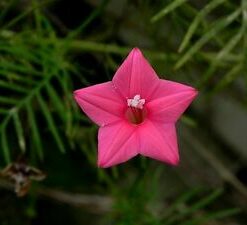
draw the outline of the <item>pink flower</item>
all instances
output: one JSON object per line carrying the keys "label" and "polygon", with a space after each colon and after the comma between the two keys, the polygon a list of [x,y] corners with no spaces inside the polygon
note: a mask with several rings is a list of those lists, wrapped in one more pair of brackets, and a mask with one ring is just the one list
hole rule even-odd
{"label": "pink flower", "polygon": [[74,97],[81,108],[96,124],[100,126],[98,134],[98,166],[104,168],[116,165],[122,163],[139,154],[174,165],[178,164],[179,158],[175,123],[196,96],[197,92],[194,88],[178,83],[166,80],[159,79],[154,70],[143,56],[141,52],[138,48],[134,48],[129,54],[123,63],[116,72],[112,81],[77,90],[74,93]]}

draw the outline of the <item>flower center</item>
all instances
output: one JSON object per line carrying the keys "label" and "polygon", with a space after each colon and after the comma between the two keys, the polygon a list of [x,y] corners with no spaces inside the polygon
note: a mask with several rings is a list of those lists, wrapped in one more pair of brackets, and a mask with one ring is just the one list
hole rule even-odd
{"label": "flower center", "polygon": [[146,111],[144,107],[145,101],[145,99],[141,99],[141,96],[139,95],[135,95],[133,99],[127,99],[127,103],[128,107],[126,111],[125,115],[129,122],[133,123],[134,124],[139,124],[143,122],[146,116]]}

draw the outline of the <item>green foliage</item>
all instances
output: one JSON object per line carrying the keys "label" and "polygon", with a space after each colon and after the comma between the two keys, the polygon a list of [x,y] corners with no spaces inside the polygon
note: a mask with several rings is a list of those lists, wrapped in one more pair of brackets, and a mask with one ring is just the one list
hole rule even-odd
{"label": "green foliage", "polygon": [[173,1],[163,9],[155,15],[152,17],[151,22],[155,22],[159,20],[163,17],[170,12],[174,10],[178,7],[182,5],[183,3],[187,1],[188,0],[177,0]]}
{"label": "green foliage", "polygon": [[[160,195],[158,186],[161,172],[161,168],[152,169],[147,166],[146,171],[141,177],[137,176],[132,186],[126,188],[122,187],[115,192],[117,201],[116,201],[113,213],[114,217],[116,217],[116,224],[126,225],[133,224],[133,221],[138,221],[138,224],[149,225],[154,224],[161,225],[199,225],[210,221],[241,213],[240,209],[234,208],[219,210],[208,210],[208,207],[220,198],[223,193],[223,189],[218,189],[211,191],[203,189],[193,189],[186,191],[176,199],[172,199],[169,205],[164,208],[160,205],[159,199],[156,197]],[[148,172],[150,169],[154,172],[151,179]],[[151,190],[157,190],[154,192]]]}
{"label": "green foliage", "polygon": [[[53,137],[58,149],[64,154],[66,144],[63,137],[67,135],[68,139],[72,133],[72,125],[73,115],[78,114],[75,110],[72,95],[73,90],[71,76],[76,69],[69,61],[67,56],[71,47],[71,38],[84,29],[90,21],[96,17],[107,1],[104,1],[101,7],[99,7],[85,23],[67,37],[61,40],[56,37],[56,32],[48,20],[40,13],[40,9],[45,3],[45,2],[38,6],[34,0],[34,6],[28,9],[3,26],[0,32],[0,51],[1,55],[0,60],[0,67],[1,75],[0,86],[5,95],[0,97],[1,108],[0,112],[1,116],[0,134],[1,136],[1,147],[4,158],[8,164],[11,160],[11,154],[15,151],[15,159],[19,153],[16,150],[17,147],[10,146],[8,136],[9,131],[14,123],[14,128],[21,152],[25,153],[27,148],[30,148],[31,154],[35,153],[42,160],[44,156],[42,132],[44,125],[40,122],[41,118],[45,120],[51,136]],[[28,28],[23,31],[18,33],[7,30],[23,19],[27,16],[32,16],[32,12],[35,20],[35,25]],[[1,14],[2,19],[8,9],[7,7]],[[85,47],[88,48],[89,44],[85,43]],[[31,138],[28,138],[29,134]]]}
{"label": "green foliage", "polygon": [[[162,174],[167,172],[164,166],[160,167],[142,158],[137,158],[126,165],[107,170],[96,169],[97,151],[97,129],[75,104],[73,98],[73,89],[109,80],[124,57],[133,46],[138,44],[157,71],[166,78],[190,83],[212,97],[220,91],[233,91],[237,80],[245,81],[247,88],[247,2],[242,0],[240,5],[235,1],[215,0],[203,2],[180,0],[158,2],[148,1],[129,1],[123,10],[129,12],[134,8],[135,15],[121,16],[117,19],[107,11],[111,1],[103,0],[97,5],[93,5],[89,15],[74,29],[64,26],[59,19],[50,15],[49,4],[58,4],[59,1],[27,1],[27,7],[21,7],[16,0],[6,1],[0,12],[0,86],[1,90],[0,103],[0,155],[2,167],[16,160],[19,154],[29,158],[32,164],[41,164],[49,171],[47,185],[56,186],[66,189],[108,195],[114,199],[114,207],[106,218],[115,224],[199,225],[209,221],[232,216],[240,212],[230,204],[227,206],[215,207],[225,193],[223,189],[201,189],[187,188],[184,194],[179,193],[177,198],[173,192],[170,197],[162,195],[167,191],[162,188]],[[185,125],[194,128],[199,127],[197,120],[187,114],[180,119]],[[36,196],[32,196],[31,205],[27,210],[30,217],[36,217]],[[9,19],[8,12],[19,8],[18,14]],[[138,34],[145,34],[145,38],[135,41]],[[131,18],[133,20],[121,22],[122,17]],[[138,7],[142,7],[142,11],[137,11]]]}
{"label": "green foliage", "polygon": [[[177,15],[182,14],[181,11],[190,11],[196,15],[189,19],[187,15],[181,19],[186,21],[188,25],[184,28],[186,31],[179,45],[178,49],[179,55],[182,54],[180,58],[176,62],[174,68],[178,70],[182,67],[190,67],[192,60],[194,65],[198,60],[201,66],[204,62],[208,65],[203,73],[197,79],[197,83],[200,88],[205,89],[208,85],[213,86],[209,94],[212,95],[232,84],[242,73],[246,78],[246,72],[245,68],[246,62],[246,7],[246,1],[242,0],[241,4],[225,1],[227,0],[215,0],[209,1],[199,9],[190,2],[183,1],[177,0],[179,1],[172,1],[168,4],[158,13],[151,18],[151,22],[161,21],[161,20],[165,21],[165,16],[167,17],[171,14]],[[224,14],[216,12],[220,9]],[[217,73],[216,83],[214,77]],[[183,7],[180,10],[179,6]]]}
{"label": "green foliage", "polygon": [[[64,141],[62,141],[61,132],[59,128],[61,125],[67,134],[72,123],[70,117],[72,101],[69,73],[72,69],[66,58],[66,47],[65,43],[58,42],[50,24],[44,19],[42,22],[42,31],[41,25],[37,25],[37,34],[27,30],[17,35],[11,32],[9,37],[2,36],[0,49],[1,55],[0,61],[1,79],[0,84],[4,95],[0,100],[2,105],[1,109],[1,121],[0,132],[4,141],[2,144],[5,160],[10,162],[10,152],[13,152],[7,141],[6,136],[13,122],[20,149],[24,153],[27,147],[27,132],[31,135],[34,147],[32,151],[36,152],[39,157],[43,157],[42,139],[40,123],[40,118],[44,118],[51,135],[57,144],[58,148],[61,152],[65,151]],[[64,102],[71,102],[65,105]],[[38,115],[39,111],[42,115]]]}

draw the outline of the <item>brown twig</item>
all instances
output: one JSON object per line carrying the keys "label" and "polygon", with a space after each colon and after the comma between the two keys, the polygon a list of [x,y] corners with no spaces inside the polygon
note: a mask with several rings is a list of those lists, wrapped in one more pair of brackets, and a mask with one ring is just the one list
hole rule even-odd
{"label": "brown twig", "polygon": [[70,193],[58,190],[47,188],[41,188],[37,190],[38,191],[36,192],[42,196],[47,197],[51,199],[77,207],[84,207],[88,209],[91,212],[98,214],[105,213],[111,211],[111,210],[113,203],[113,199],[109,197],[105,196],[95,195],[90,195],[78,193]]}
{"label": "brown twig", "polygon": [[[92,213],[99,214],[107,213],[107,212],[111,211],[113,203],[113,199],[112,198],[107,196],[93,195],[77,193],[71,193],[55,189],[44,187],[39,187],[41,188],[37,188],[36,192],[38,196],[47,198],[75,207],[81,207],[85,208]],[[14,184],[6,180],[1,178],[0,181],[0,188],[1,188],[14,191]]]}

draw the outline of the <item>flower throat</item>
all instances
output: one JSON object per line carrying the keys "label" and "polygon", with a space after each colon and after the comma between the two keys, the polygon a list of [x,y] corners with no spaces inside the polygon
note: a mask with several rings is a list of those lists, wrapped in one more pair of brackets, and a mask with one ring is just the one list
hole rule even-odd
{"label": "flower throat", "polygon": [[128,107],[125,115],[129,122],[133,123],[134,124],[139,124],[143,122],[146,116],[146,111],[144,107],[145,101],[145,99],[141,99],[141,96],[139,95],[135,95],[133,99],[127,99],[127,103]]}

